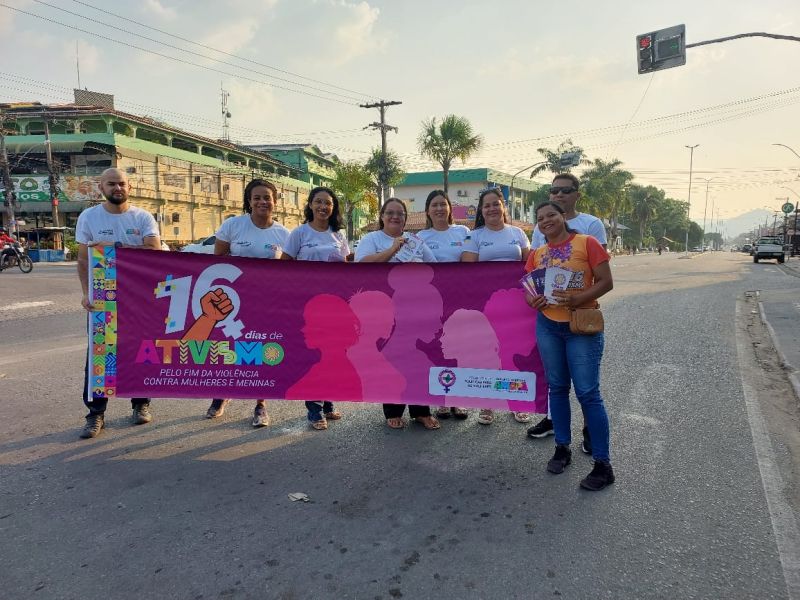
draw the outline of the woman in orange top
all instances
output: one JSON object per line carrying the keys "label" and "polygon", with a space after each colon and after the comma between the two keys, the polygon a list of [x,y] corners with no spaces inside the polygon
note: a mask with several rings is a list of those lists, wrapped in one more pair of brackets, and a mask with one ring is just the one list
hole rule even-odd
{"label": "woman in orange top", "polygon": [[593,469],[580,483],[581,487],[592,491],[600,490],[615,481],[609,453],[609,422],[599,388],[600,365],[604,344],[604,334],[574,334],[569,329],[570,308],[597,308],[597,299],[612,289],[613,284],[607,251],[593,237],[576,233],[568,227],[563,208],[552,202],[544,202],[535,209],[539,229],[548,242],[530,254],[525,267],[528,272],[542,269],[559,268],[573,273],[569,277],[566,289],[553,291],[552,295],[558,303],[550,303],[544,295],[527,296],[528,305],[539,310],[536,330],[537,342],[549,385],[550,408],[554,427],[556,448],[553,458],[548,462],[547,471],[560,475],[571,461],[571,435],[569,391],[572,384],[584,414],[592,442]]}

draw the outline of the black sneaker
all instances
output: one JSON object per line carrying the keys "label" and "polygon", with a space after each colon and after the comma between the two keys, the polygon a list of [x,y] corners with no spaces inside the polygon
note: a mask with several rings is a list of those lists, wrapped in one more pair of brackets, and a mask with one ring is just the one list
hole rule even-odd
{"label": "black sneaker", "polygon": [[592,450],[591,440],[590,436],[589,431],[587,426],[584,426],[582,430],[583,438],[582,444],[581,446],[582,452],[591,456]]}
{"label": "black sneaker", "polygon": [[542,438],[554,434],[552,419],[545,417],[539,423],[527,429],[527,436],[534,438]]}
{"label": "black sneaker", "polygon": [[595,461],[593,470],[579,483],[581,488],[592,491],[598,491],[615,482],[614,472],[610,464],[602,461]]}
{"label": "black sneaker", "polygon": [[152,421],[153,417],[150,408],[149,403],[135,404],[132,410],[132,420],[134,425],[146,424]]}
{"label": "black sneaker", "polygon": [[104,421],[104,415],[101,413],[95,413],[87,415],[85,425],[78,436],[84,439],[95,438],[101,433],[105,426]]}
{"label": "black sneaker", "polygon": [[229,400],[225,399],[213,399],[211,404],[206,413],[206,418],[211,419],[217,418],[223,415],[225,410],[226,405],[228,404]]}
{"label": "black sneaker", "polygon": [[563,473],[565,469],[571,462],[571,451],[568,446],[560,445],[556,445],[554,456],[548,462],[547,467],[547,471],[554,474],[559,474]]}

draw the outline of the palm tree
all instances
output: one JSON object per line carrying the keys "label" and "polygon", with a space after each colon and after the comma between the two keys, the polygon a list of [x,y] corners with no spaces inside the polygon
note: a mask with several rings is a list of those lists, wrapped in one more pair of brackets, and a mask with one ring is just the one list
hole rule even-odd
{"label": "palm tree", "polygon": [[447,193],[449,184],[449,172],[454,160],[459,159],[464,163],[472,155],[479,150],[483,143],[483,137],[474,133],[471,123],[464,117],[453,115],[447,115],[438,123],[436,117],[423,121],[422,126],[417,142],[420,154],[440,164],[443,172],[443,188]]}
{"label": "palm tree", "polygon": [[645,237],[645,232],[650,221],[656,216],[659,206],[663,203],[666,193],[662,190],[653,186],[642,186],[633,184],[629,187],[629,196],[631,207],[631,212],[634,219],[638,221],[639,227],[639,237],[640,249]]}
{"label": "palm tree", "polygon": [[619,216],[627,210],[629,205],[628,188],[634,177],[632,173],[621,168],[622,162],[617,159],[606,161],[602,159],[596,159],[591,162],[592,166],[582,174],[581,179],[584,192],[593,203],[599,216],[607,217],[611,226],[611,232],[612,246],[617,236],[617,228]]}
{"label": "palm tree", "polygon": [[334,176],[331,186],[338,194],[345,219],[348,239],[352,241],[354,234],[354,227],[353,216],[356,209],[370,209],[370,198],[369,191],[373,184],[372,178],[365,166],[355,161],[338,162],[334,167]]}
{"label": "palm tree", "polygon": [[581,147],[574,145],[571,139],[567,139],[554,149],[542,148],[538,148],[537,152],[541,155],[544,160],[543,164],[539,165],[532,170],[530,176],[532,178],[543,172],[550,172],[554,174],[569,172],[574,166],[591,164],[591,162],[585,158],[585,152]]}

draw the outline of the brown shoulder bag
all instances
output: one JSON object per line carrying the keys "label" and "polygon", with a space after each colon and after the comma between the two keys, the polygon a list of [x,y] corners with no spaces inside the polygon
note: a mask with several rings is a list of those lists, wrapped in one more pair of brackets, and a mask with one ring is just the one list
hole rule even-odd
{"label": "brown shoulder bag", "polygon": [[604,331],[604,320],[602,312],[599,308],[579,308],[570,310],[570,331],[575,334],[589,335],[599,333]]}

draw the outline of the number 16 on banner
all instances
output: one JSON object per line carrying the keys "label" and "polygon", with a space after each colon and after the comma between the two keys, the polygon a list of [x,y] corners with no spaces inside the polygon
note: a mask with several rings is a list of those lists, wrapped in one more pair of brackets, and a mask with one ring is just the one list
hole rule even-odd
{"label": "number 16 on banner", "polygon": [[215,264],[205,269],[197,279],[196,283],[192,286],[193,276],[174,278],[170,275],[156,285],[154,292],[156,298],[169,298],[170,302],[167,315],[165,319],[165,333],[183,332],[186,328],[186,319],[190,301],[193,316],[196,320],[202,315],[201,298],[210,291],[221,288],[227,295],[233,305],[233,309],[227,317],[215,326],[223,328],[223,334],[227,337],[234,339],[241,337],[245,324],[237,318],[240,307],[240,299],[236,291],[228,285],[222,285],[215,283],[218,279],[232,284],[242,273],[241,269],[229,264]]}

